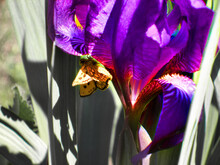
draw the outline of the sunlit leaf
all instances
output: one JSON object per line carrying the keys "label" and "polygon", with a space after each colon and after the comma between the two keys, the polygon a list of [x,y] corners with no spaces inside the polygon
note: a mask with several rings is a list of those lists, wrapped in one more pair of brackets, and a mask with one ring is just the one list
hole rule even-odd
{"label": "sunlit leaf", "polygon": [[46,51],[46,43],[45,20],[45,1],[43,0],[36,1],[32,0],[27,1],[25,0],[7,0],[9,8],[11,14],[15,29],[18,42],[20,47],[22,51],[22,58],[27,78],[29,87],[31,94],[34,111],[36,117],[40,135],[43,140],[48,144],[49,143],[46,114],[47,114],[48,99],[47,76],[47,71],[46,58],[47,60]]}
{"label": "sunlit leaf", "polygon": [[212,105],[211,104],[209,108],[207,112],[206,110],[206,123],[204,144],[203,149],[203,153],[201,159],[202,157],[202,164],[207,164],[205,163],[208,157],[210,150],[212,142],[214,138],[215,132],[217,125],[219,117],[218,109],[214,106]]}
{"label": "sunlit leaf", "polygon": [[11,163],[20,165],[25,164],[39,164],[43,162],[46,157],[47,151],[47,147],[45,143],[26,125],[26,123],[19,118],[13,113],[6,109],[2,107],[0,107],[0,153],[6,157]]}
{"label": "sunlit leaf", "polygon": [[217,45],[219,41],[220,31],[220,3],[218,3],[218,8],[215,14],[212,25],[210,31],[208,39],[204,53],[204,55],[200,70],[200,74],[199,79],[192,103],[190,109],[187,125],[184,137],[183,144],[179,160],[179,165],[186,164],[190,159],[190,155],[193,143],[197,129],[198,123],[200,119],[200,115],[201,113],[204,100],[207,89],[212,67],[214,62],[214,58],[216,53]]}

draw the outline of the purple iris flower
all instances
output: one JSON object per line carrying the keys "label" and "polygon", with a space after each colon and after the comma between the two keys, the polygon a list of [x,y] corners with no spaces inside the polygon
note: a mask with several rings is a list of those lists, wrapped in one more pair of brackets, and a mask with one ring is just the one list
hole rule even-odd
{"label": "purple iris flower", "polygon": [[[133,159],[134,163],[145,157],[149,153],[175,145],[182,141],[184,129],[192,96],[195,89],[195,85],[192,80],[184,75],[198,71],[201,61],[204,48],[207,38],[213,15],[213,11],[207,8],[202,0],[173,0],[173,10],[168,13],[166,0],[60,0],[49,0],[48,17],[48,33],[50,37],[61,49],[70,54],[79,56],[89,54],[105,66],[113,74],[113,82],[125,109],[126,119],[129,123],[135,137],[141,124],[147,129],[151,118],[151,113],[147,112],[154,112],[152,104],[161,104],[161,110],[159,114],[159,118],[157,124],[154,136],[151,143]],[[143,122],[143,118],[148,120],[147,124]]]}

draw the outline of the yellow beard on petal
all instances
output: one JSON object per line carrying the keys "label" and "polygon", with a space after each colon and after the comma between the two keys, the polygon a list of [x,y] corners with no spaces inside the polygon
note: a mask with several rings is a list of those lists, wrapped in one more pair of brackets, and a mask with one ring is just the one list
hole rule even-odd
{"label": "yellow beard on petal", "polygon": [[186,93],[192,93],[194,92],[191,92],[195,90],[195,86],[193,81],[188,81],[191,79],[187,77],[179,74],[175,74],[176,73],[169,75],[170,74],[165,75],[160,78],[162,80],[164,80],[169,83],[173,83],[171,84],[179,88],[184,90],[185,91],[189,91]]}
{"label": "yellow beard on petal", "polygon": [[83,28],[83,27],[79,21],[76,15],[74,15],[75,22],[77,27],[82,30]]}

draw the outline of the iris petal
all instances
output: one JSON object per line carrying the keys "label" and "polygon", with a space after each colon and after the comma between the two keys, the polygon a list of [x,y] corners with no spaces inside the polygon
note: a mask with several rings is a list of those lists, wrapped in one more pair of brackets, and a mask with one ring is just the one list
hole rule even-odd
{"label": "iris petal", "polygon": [[158,18],[155,23],[156,23],[156,25],[160,33],[165,30],[167,33],[170,33],[170,30],[168,25],[167,14],[167,5],[165,1],[161,1],[161,9],[160,14]]}
{"label": "iris petal", "polygon": [[79,20],[79,21],[83,27],[84,29],[86,25],[86,21],[89,8],[89,2],[91,1],[87,0],[76,0],[76,1],[74,0],[75,12],[75,13],[77,16]]}
{"label": "iris petal", "polygon": [[171,75],[167,75],[162,78],[157,80],[160,84],[162,88],[163,92],[163,104],[159,119],[156,130],[154,138],[151,144],[145,149],[132,159],[136,162],[144,157],[151,152],[155,152],[159,149],[170,147],[175,145],[182,141],[183,133],[186,121],[191,100],[195,89],[195,85],[193,81],[185,76],[182,76],[175,74]]}
{"label": "iris petal", "polygon": [[[76,55],[87,54],[87,48],[85,44],[84,37],[84,31],[79,27],[75,21],[76,17],[77,13],[79,17],[79,21],[82,20],[82,17],[85,17],[87,11],[85,10],[88,5],[87,1],[82,1],[64,0],[60,0],[52,1],[53,0],[49,1],[49,5],[53,5],[48,8],[48,14],[53,15],[53,23],[51,19],[48,20],[48,33],[52,40],[55,40],[57,46],[64,50],[66,52],[70,54]],[[76,12],[83,8],[83,12]],[[53,28],[54,30],[51,29]]]}
{"label": "iris petal", "polygon": [[177,27],[181,21],[181,15],[180,10],[178,6],[179,5],[175,5],[173,9],[169,15],[168,15],[167,19],[171,34],[177,29]]}
{"label": "iris petal", "polygon": [[[153,57],[147,57],[150,59],[154,58],[156,60],[154,61],[156,65],[152,65],[154,64],[153,62],[150,66],[149,61],[147,64],[149,65],[145,65],[145,70],[142,70],[147,73],[148,73],[149,70],[150,72],[142,81],[143,86],[145,86],[158,72],[161,68],[165,65],[178,53],[184,48],[187,42],[189,34],[188,35],[188,30],[187,25],[183,20],[182,26],[176,37],[171,40],[170,41],[166,46],[161,48],[159,53],[158,54],[154,54]],[[154,52],[156,50],[155,48]],[[147,67],[149,68],[146,68]]]}
{"label": "iris petal", "polygon": [[96,43],[91,54],[93,57],[94,58],[100,62],[106,67],[110,69],[114,69],[112,59],[111,52],[111,48],[109,43],[101,39],[98,39],[96,42]]}
{"label": "iris petal", "polygon": [[99,4],[98,1],[93,3],[94,6],[97,2],[97,7],[93,6],[90,10],[90,11],[88,15],[88,22],[86,30],[86,41],[89,45],[91,53],[92,56],[108,68],[114,69],[113,65],[111,49],[112,41],[112,32],[113,34],[115,20],[118,19],[118,14],[120,7],[121,9],[120,3],[119,1],[115,2],[115,0],[113,0],[108,2],[104,1],[103,2]]}
{"label": "iris petal", "polygon": [[154,143],[158,142],[164,138],[175,132],[184,128],[187,117],[189,106],[195,89],[195,85],[193,81],[185,76],[180,76],[175,74],[173,75],[167,75],[157,81],[161,84],[163,91],[163,104],[162,109],[158,123],[154,139]]}
{"label": "iris petal", "polygon": [[[86,29],[86,34],[90,35],[86,37],[88,37],[91,35],[95,38],[100,38],[103,33],[112,10],[115,3],[115,0],[107,0],[109,1],[103,0],[92,0],[90,3],[90,9],[88,13]],[[88,34],[89,33],[91,34]]]}
{"label": "iris petal", "polygon": [[194,72],[198,70],[200,65],[204,48],[207,38],[212,19],[213,15],[213,11],[207,8],[202,0],[186,0],[188,1],[175,0],[174,2],[179,6],[181,13],[182,16],[186,17],[187,24],[189,25],[189,38],[187,43],[186,48],[183,49],[179,55],[175,57],[172,64],[172,68],[176,71],[190,72]]}
{"label": "iris petal", "polygon": [[[145,69],[139,69],[138,65],[145,66],[142,64],[148,60],[145,59],[151,59],[148,57],[154,58],[150,56],[154,53],[158,54],[154,49],[155,47],[157,52],[160,45],[145,35],[146,31],[151,25],[155,23],[157,19],[160,15],[161,5],[162,2],[158,0],[152,1],[148,0],[144,1],[138,0],[139,1],[134,0],[130,1],[122,1],[123,3],[119,17],[118,22],[114,25],[117,25],[113,35],[113,39],[112,50],[113,58],[115,62],[115,67],[118,77],[130,77],[126,74],[130,74],[140,80],[145,74]],[[149,48],[145,48],[149,42]],[[146,54],[149,56],[142,54],[147,50]]]}

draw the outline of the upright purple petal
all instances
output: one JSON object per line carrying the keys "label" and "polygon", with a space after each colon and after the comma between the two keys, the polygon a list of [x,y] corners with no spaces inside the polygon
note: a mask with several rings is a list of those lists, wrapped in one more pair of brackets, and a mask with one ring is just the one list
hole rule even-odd
{"label": "upright purple petal", "polygon": [[91,0],[90,3],[90,8],[88,14],[86,28],[86,33],[88,40],[91,36],[94,38],[100,38],[103,33],[106,26],[106,24],[111,13],[114,5],[115,4],[115,0],[107,0],[109,1],[103,0]]}
{"label": "upright purple petal", "polygon": [[[149,0],[135,0],[127,1],[121,0],[122,6],[119,13],[118,18],[118,22],[114,24],[116,25],[114,30],[113,39],[112,49],[113,59],[115,62],[115,66],[116,72],[120,78],[129,77],[132,75],[138,79],[141,79],[145,74],[146,69],[137,66],[147,66],[143,64],[148,61],[154,53],[158,54],[159,45],[152,39],[146,36],[146,31],[149,27],[155,23],[157,19],[160,15],[161,8],[162,6],[162,2],[158,0],[151,1]],[[145,46],[149,47],[145,49]],[[156,47],[156,52],[154,51]]]}
{"label": "upright purple petal", "polygon": [[157,58],[156,60],[155,58],[156,66],[150,65],[145,66],[150,68],[145,72],[151,71],[150,72],[142,81],[143,86],[145,86],[160,70],[163,66],[164,66],[178,53],[186,46],[188,38],[189,37],[187,24],[183,21],[182,24],[181,28],[176,37],[170,40],[170,42],[165,46],[161,48]]}
{"label": "upright purple petal", "polygon": [[173,1],[179,6],[181,13],[182,17],[185,17],[188,25],[189,25],[189,39],[185,49],[183,49],[179,55],[174,58],[172,65],[172,69],[175,69],[175,71],[194,72],[198,70],[201,62],[203,52],[207,38],[212,19],[213,15],[213,11],[207,8],[202,0],[188,0],[184,1],[178,0]]}
{"label": "upright purple petal", "polygon": [[161,4],[161,9],[160,14],[158,18],[155,23],[157,27],[160,34],[164,31],[165,31],[169,34],[170,34],[170,30],[167,17],[167,5],[166,1],[162,1]]}
{"label": "upright purple petal", "polygon": [[169,22],[167,21],[166,6],[165,1],[139,1],[128,1],[124,4],[120,14],[118,22],[113,34],[114,38],[113,37],[112,51],[113,59],[116,72],[119,78],[123,79],[127,77],[133,78],[139,84],[138,80],[142,80],[143,82],[141,86],[141,89],[156,75],[158,71],[172,59],[185,46],[188,38],[188,31],[187,26],[184,21],[181,30],[175,39],[171,40],[169,25]]}
{"label": "upright purple petal", "polygon": [[[133,71],[133,75],[135,79],[141,80],[145,78],[147,76],[149,76],[153,74],[152,72],[158,64],[160,61],[160,57],[161,49],[159,45],[159,43],[148,37],[145,37],[144,41],[145,42],[137,46],[133,53],[133,56],[135,56],[133,60],[134,64],[129,66],[133,67],[131,68],[127,68],[130,69]],[[162,64],[161,66],[158,67],[162,67]],[[139,42],[141,42],[140,40]]]}
{"label": "upright purple petal", "polygon": [[167,19],[169,27],[171,33],[169,34],[172,34],[177,28],[181,21],[181,15],[180,10],[178,6],[179,5],[175,5],[173,9],[169,15],[168,15]]}

